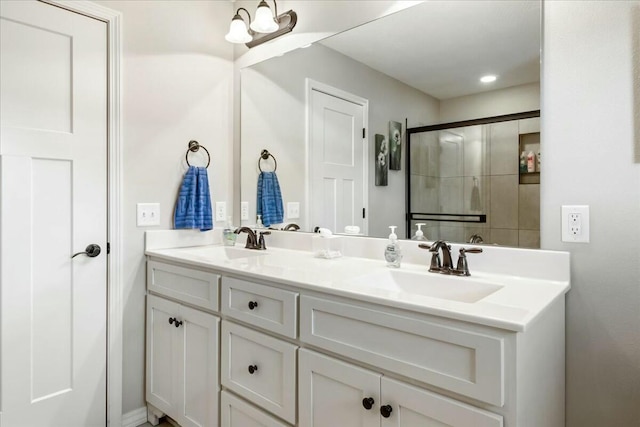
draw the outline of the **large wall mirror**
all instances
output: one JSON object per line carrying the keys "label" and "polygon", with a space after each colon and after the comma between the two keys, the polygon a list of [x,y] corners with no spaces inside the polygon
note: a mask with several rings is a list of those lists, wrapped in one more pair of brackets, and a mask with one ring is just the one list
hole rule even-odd
{"label": "large wall mirror", "polygon": [[[539,118],[533,117],[540,107],[540,1],[428,1],[241,70],[241,198],[249,217],[241,225],[256,224],[260,172],[276,171],[284,205],[283,222],[271,226],[279,228],[294,222],[303,231],[312,231],[317,225],[342,233],[347,226],[357,226],[361,234],[386,238],[390,225],[397,225],[399,237],[413,236],[417,223],[422,223],[427,238],[461,242],[480,235],[484,243],[539,248],[539,175],[544,166],[540,148]],[[441,215],[406,220],[411,212]],[[489,74],[498,76],[495,82],[482,83],[480,77]],[[529,157],[534,154],[533,170]]]}

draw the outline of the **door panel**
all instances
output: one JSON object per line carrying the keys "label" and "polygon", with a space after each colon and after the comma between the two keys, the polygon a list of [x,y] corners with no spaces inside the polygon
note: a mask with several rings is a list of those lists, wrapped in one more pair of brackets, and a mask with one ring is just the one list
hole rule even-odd
{"label": "door panel", "polygon": [[[334,359],[302,348],[299,352],[299,427],[374,427],[380,425],[379,405],[380,399],[380,375],[375,373]],[[374,399],[370,409],[365,409],[362,401],[366,398]]]}
{"label": "door panel", "polygon": [[364,160],[366,140],[361,135],[365,125],[364,106],[318,91],[313,89],[311,99],[310,142],[311,198],[312,226],[319,226],[342,232],[347,225],[358,225],[366,234],[366,221],[362,217],[362,212],[365,205],[367,191]]}
{"label": "door panel", "polygon": [[184,330],[182,336],[184,349],[182,355],[183,376],[177,386],[184,391],[184,399],[181,403],[183,418],[178,420],[182,427],[209,426],[216,425],[218,418],[218,366],[219,318],[181,305],[180,310]]}
{"label": "door panel", "polygon": [[[106,278],[107,200],[106,139],[107,97],[106,24],[44,3],[32,1],[2,1],[0,5],[0,106],[2,111],[0,127],[1,207],[0,223],[1,301],[0,313],[2,390],[0,396],[3,426],[36,425],[95,426],[106,424],[106,321],[107,297]],[[96,258],[81,256],[71,259],[73,252],[82,252],[89,243],[99,244],[104,251]]]}
{"label": "door panel", "polygon": [[147,298],[147,359],[146,363],[147,379],[146,399],[157,408],[167,413],[172,412],[177,387],[174,387],[176,376],[176,357],[180,357],[180,351],[173,350],[178,344],[176,328],[169,322],[169,318],[176,318],[179,310],[179,304],[150,295]]}
{"label": "door panel", "polygon": [[382,417],[382,427],[503,427],[503,417],[444,396],[391,379],[383,377],[381,383],[382,405],[388,405],[393,409],[388,417]]}

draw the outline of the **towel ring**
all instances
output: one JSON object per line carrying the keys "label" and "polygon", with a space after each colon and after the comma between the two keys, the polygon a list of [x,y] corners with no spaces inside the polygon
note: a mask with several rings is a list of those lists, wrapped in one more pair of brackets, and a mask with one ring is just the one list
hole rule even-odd
{"label": "towel ring", "polygon": [[258,160],[258,165],[260,172],[263,172],[261,168],[261,160],[266,160],[270,157],[273,159],[274,163],[274,173],[277,169],[277,161],[275,157],[267,150],[263,149],[261,153],[260,157]]}
{"label": "towel ring", "polygon": [[211,161],[210,155],[208,151],[204,146],[199,144],[196,140],[191,140],[188,144],[188,149],[185,156],[185,159],[188,166],[191,166],[189,162],[188,157],[189,152],[197,152],[201,147],[205,151],[208,157],[206,168],[208,168],[210,164],[210,159]]}

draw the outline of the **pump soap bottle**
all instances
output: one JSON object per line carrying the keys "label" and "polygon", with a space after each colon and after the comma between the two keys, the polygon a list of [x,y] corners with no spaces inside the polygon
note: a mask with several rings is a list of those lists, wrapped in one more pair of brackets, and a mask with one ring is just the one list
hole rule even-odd
{"label": "pump soap bottle", "polygon": [[427,239],[424,235],[423,231],[421,229],[422,226],[426,224],[424,223],[416,223],[417,229],[415,235],[411,237],[411,240],[423,241],[427,241]]}
{"label": "pump soap bottle", "polygon": [[402,254],[400,246],[397,241],[397,235],[395,234],[395,230],[398,226],[388,226],[391,230],[391,234],[389,236],[389,241],[385,249],[385,259],[387,262],[387,266],[393,268],[399,268],[402,258]]}

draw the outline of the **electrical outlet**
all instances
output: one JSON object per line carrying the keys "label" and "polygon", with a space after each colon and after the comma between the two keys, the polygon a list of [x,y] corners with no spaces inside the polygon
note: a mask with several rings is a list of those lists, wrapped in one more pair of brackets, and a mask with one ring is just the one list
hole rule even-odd
{"label": "electrical outlet", "polygon": [[137,203],[137,226],[140,227],[153,226],[160,225],[160,203]]}
{"label": "electrical outlet", "polygon": [[226,202],[216,202],[215,205],[215,220],[218,221],[224,221],[227,219],[226,214]]}
{"label": "electrical outlet", "polygon": [[249,218],[249,206],[248,202],[244,201],[242,203],[241,201],[240,214],[240,219],[243,220],[248,220]]}
{"label": "electrical outlet", "polygon": [[287,205],[287,218],[290,219],[296,219],[300,217],[300,203],[298,202],[288,202]]}
{"label": "electrical outlet", "polygon": [[589,206],[583,205],[574,205],[572,206],[562,206],[562,241],[567,242],[572,242],[589,243]]}

